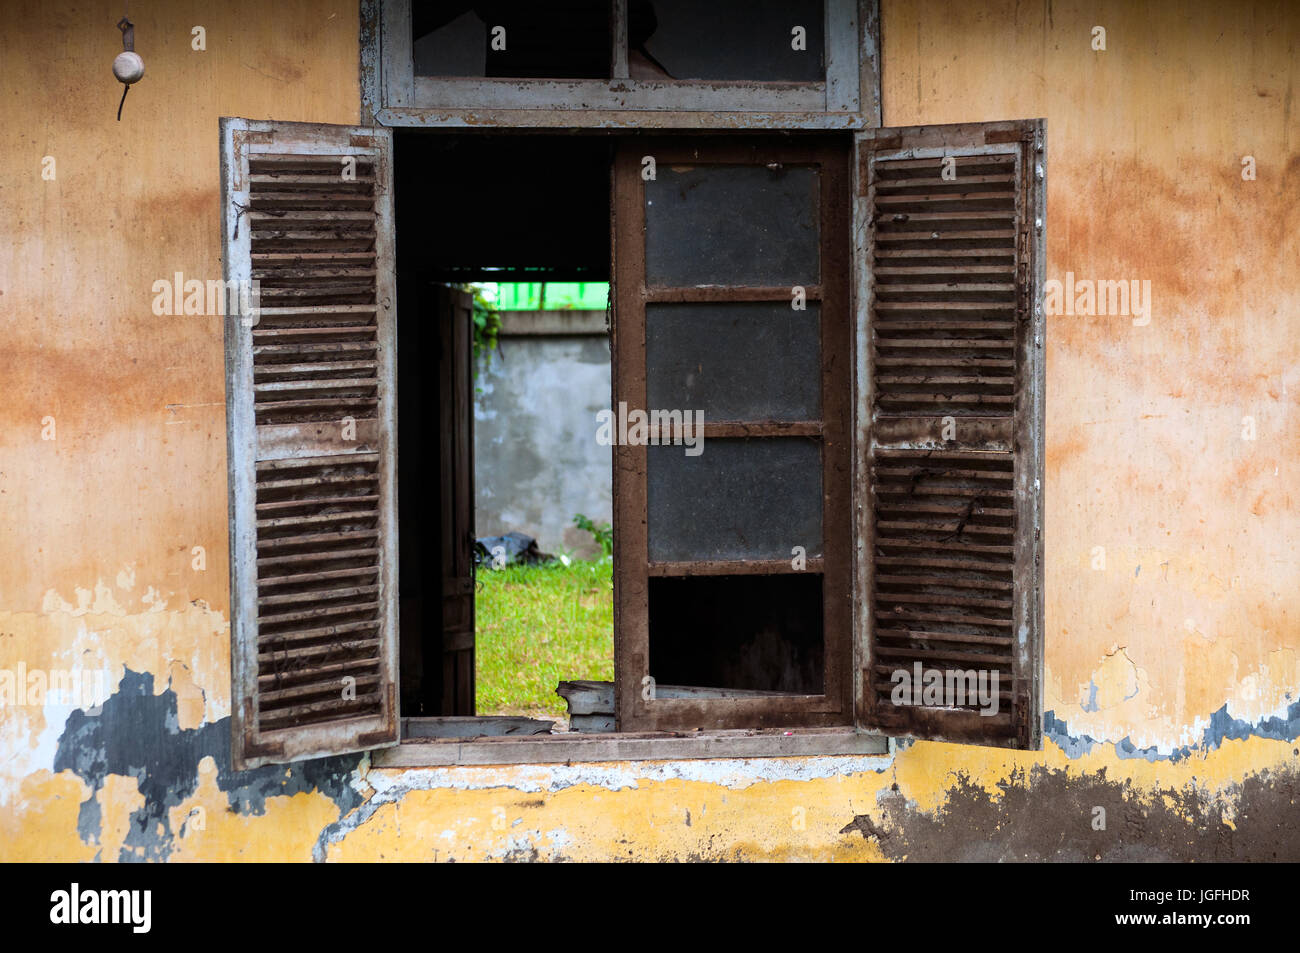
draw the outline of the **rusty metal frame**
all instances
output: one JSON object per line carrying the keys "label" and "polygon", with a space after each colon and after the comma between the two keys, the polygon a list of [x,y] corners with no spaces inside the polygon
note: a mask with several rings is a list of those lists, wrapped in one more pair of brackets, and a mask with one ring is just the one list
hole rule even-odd
{"label": "rusty metal frame", "polygon": [[628,140],[616,151],[614,172],[615,302],[613,345],[614,402],[646,406],[645,305],[659,300],[789,300],[790,288],[721,287],[666,289],[646,288],[644,250],[644,185],[640,174],[642,154],[653,154],[659,166],[675,163],[731,165],[817,165],[820,170],[821,237],[819,299],[821,303],[822,419],[793,425],[722,422],[705,425],[705,437],[739,433],[770,437],[791,432],[818,433],[822,446],[823,518],[822,560],[807,568],[823,575],[824,694],[648,700],[642,697],[642,678],[649,673],[648,589],[650,576],[790,572],[789,563],[765,560],[651,564],[648,554],[647,455],[645,446],[614,447],[615,629],[616,718],[620,730],[718,729],[852,724],[851,624],[850,439],[849,202],[849,143],[842,139],[747,140],[694,138]]}
{"label": "rusty metal frame", "polygon": [[[1045,414],[1044,312],[1046,208],[1046,120],[1024,120],[868,130],[858,135],[854,177],[854,347],[854,474],[855,564],[852,605],[855,624],[854,669],[859,675],[873,666],[872,489],[869,483],[869,458],[873,436],[874,387],[871,372],[873,288],[871,243],[873,199],[870,168],[874,160],[996,154],[1016,155],[1019,186],[1016,207],[1019,302],[1016,315],[1017,395],[1014,424],[1008,432],[988,432],[983,439],[988,448],[1013,450],[1017,531],[1014,545],[1013,694],[1016,717],[1011,736],[992,735],[977,713],[915,709],[917,735],[932,739],[1040,750],[1042,745],[1043,617],[1043,521]],[[874,725],[870,693],[864,690],[865,677],[854,677],[854,694],[859,726]]]}
{"label": "rusty metal frame", "polygon": [[[225,345],[231,593],[232,759],[239,769],[392,745],[398,743],[397,545],[396,400],[386,400],[373,437],[374,452],[380,455],[380,605],[381,683],[386,685],[379,715],[344,719],[326,724],[265,731],[258,727],[258,651],[256,462],[316,454],[325,446],[293,446],[276,427],[257,427],[254,411],[252,331],[238,314],[225,318]],[[243,217],[249,206],[249,157],[256,154],[339,155],[371,156],[375,161],[376,277],[379,377],[382,389],[395,379],[396,296],[393,270],[392,133],[385,129],[229,118],[220,119],[221,208],[223,277],[227,282],[252,280],[251,227]]]}
{"label": "rusty metal frame", "polygon": [[626,0],[610,0],[613,26],[610,80],[527,80],[415,77],[410,45],[410,0],[361,0],[361,121],[393,126],[554,128],[857,129],[880,125],[879,0],[824,0],[826,80],[814,83],[737,82],[644,82],[626,77]]}

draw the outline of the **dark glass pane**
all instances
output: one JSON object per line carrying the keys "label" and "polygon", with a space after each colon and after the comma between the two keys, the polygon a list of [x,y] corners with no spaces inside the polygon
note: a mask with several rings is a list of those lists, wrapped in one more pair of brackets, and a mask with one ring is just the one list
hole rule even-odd
{"label": "dark glass pane", "polygon": [[705,420],[819,420],[821,382],[818,304],[810,303],[805,311],[794,311],[787,302],[726,303],[649,305],[646,310],[646,346],[648,405],[654,409],[703,410]]}
{"label": "dark glass pane", "polygon": [[[605,0],[547,0],[493,0],[489,2],[420,2],[412,3],[412,32],[415,75],[559,79],[608,78],[612,43],[609,20],[610,4]],[[504,27],[504,49],[493,48],[494,27]]]}
{"label": "dark glass pane", "polygon": [[775,286],[819,283],[819,171],[811,167],[657,165],[656,179],[646,182],[646,280],[649,285],[668,287],[706,285]]}
{"label": "dark glass pane", "polygon": [[649,583],[649,672],[658,686],[684,686],[821,695],[824,683],[824,652],[822,576],[814,573],[794,574],[741,576],[700,576],[688,578],[650,578]]}
{"label": "dark glass pane", "polygon": [[[823,0],[631,0],[629,10],[629,70],[634,79],[661,80],[731,80],[813,82],[824,79],[823,48]],[[794,49],[794,27],[805,28],[804,50]]]}
{"label": "dark glass pane", "polygon": [[701,455],[687,457],[684,446],[648,446],[648,548],[651,561],[739,559],[791,559],[794,546],[802,546],[810,558],[822,553],[822,481],[820,444],[811,438],[711,438],[703,440]]}

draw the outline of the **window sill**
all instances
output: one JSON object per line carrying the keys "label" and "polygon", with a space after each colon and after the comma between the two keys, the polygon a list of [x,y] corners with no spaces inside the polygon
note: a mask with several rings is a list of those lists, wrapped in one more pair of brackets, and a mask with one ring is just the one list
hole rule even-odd
{"label": "window sill", "polygon": [[826,728],[745,730],[684,733],[679,732],[541,735],[463,738],[406,738],[397,746],[374,751],[371,762],[375,768],[561,763],[660,760],[883,755],[889,751],[887,736],[846,727]]}

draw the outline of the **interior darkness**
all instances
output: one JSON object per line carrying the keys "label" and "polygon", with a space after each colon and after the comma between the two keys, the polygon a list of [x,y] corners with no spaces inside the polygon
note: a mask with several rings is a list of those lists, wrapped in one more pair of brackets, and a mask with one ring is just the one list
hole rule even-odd
{"label": "interior darkness", "polygon": [[[452,492],[442,481],[443,432],[451,418],[439,398],[443,378],[449,371],[445,324],[450,316],[437,312],[437,284],[473,281],[608,281],[610,272],[609,174],[612,144],[608,137],[447,135],[416,130],[395,131],[395,209],[397,238],[399,567],[402,715],[448,715],[443,704],[443,578],[452,574],[443,565],[442,497]],[[472,527],[455,544],[471,546]]]}
{"label": "interior darkness", "polygon": [[[628,7],[628,64],[632,80],[757,81],[814,82],[824,79],[823,0],[630,0]],[[412,48],[416,76],[508,78],[606,79],[611,76],[612,31],[609,0],[487,0],[483,2],[443,1],[412,4]],[[493,28],[504,27],[504,49],[493,49]],[[795,27],[805,30],[804,49],[794,49],[792,42]]]}
{"label": "interior darkness", "polygon": [[[824,79],[823,53],[824,37],[823,0],[635,0],[629,6],[629,64],[633,77],[662,80],[815,82]],[[792,48],[792,29],[798,25],[805,29],[805,50]]]}
{"label": "interior darkness", "polygon": [[[442,431],[439,408],[442,355],[430,283],[404,271],[400,259],[397,271],[398,303],[398,475],[400,710],[403,716],[435,716],[442,713],[442,615],[441,582],[444,576],[441,549],[442,525],[440,500]],[[418,236],[399,233],[399,251],[403,242],[418,242]],[[400,190],[397,213],[401,218]]]}
{"label": "interior darkness", "polygon": [[609,281],[609,206],[612,141],[609,137],[525,135],[510,136],[450,135],[412,130],[395,131],[398,277],[417,273],[425,280],[452,282],[475,281]]}
{"label": "interior darkness", "polygon": [[656,577],[649,578],[649,630],[650,674],[658,684],[816,694],[823,693],[824,655],[822,615],[822,576],[813,572],[775,575]]}
{"label": "interior darkness", "polygon": [[[485,2],[417,2],[412,5],[413,55],[416,75],[576,79],[609,77],[612,44],[610,18],[611,4],[606,0],[492,0]],[[498,26],[505,28],[505,49],[492,49],[492,29]]]}

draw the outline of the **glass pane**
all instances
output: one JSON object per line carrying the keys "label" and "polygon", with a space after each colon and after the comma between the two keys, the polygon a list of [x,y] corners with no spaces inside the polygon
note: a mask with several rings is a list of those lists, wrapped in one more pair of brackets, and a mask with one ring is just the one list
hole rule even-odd
{"label": "glass pane", "polygon": [[531,0],[494,0],[490,2],[441,2],[412,3],[412,45],[415,75],[568,79],[609,77],[612,42],[608,0],[569,0],[541,3]]}
{"label": "glass pane", "polygon": [[703,410],[705,421],[734,420],[813,420],[821,418],[821,378],[818,303],[809,303],[806,311],[794,311],[788,302],[725,303],[650,305],[646,307],[646,346],[648,405],[655,409]]}
{"label": "glass pane", "polygon": [[655,180],[646,182],[646,284],[669,287],[707,285],[773,286],[818,284],[820,231],[819,174],[815,167],[683,165],[658,164]]}
{"label": "glass pane", "polygon": [[648,80],[731,80],[813,82],[824,79],[823,48],[823,0],[631,0],[629,8],[629,70],[632,78]]}
{"label": "glass pane", "polygon": [[803,546],[808,557],[822,555],[822,481],[820,446],[816,439],[784,438],[705,438],[700,456],[686,456],[684,446],[660,445],[647,447],[648,548],[651,561],[742,559],[790,559],[793,546]]}

